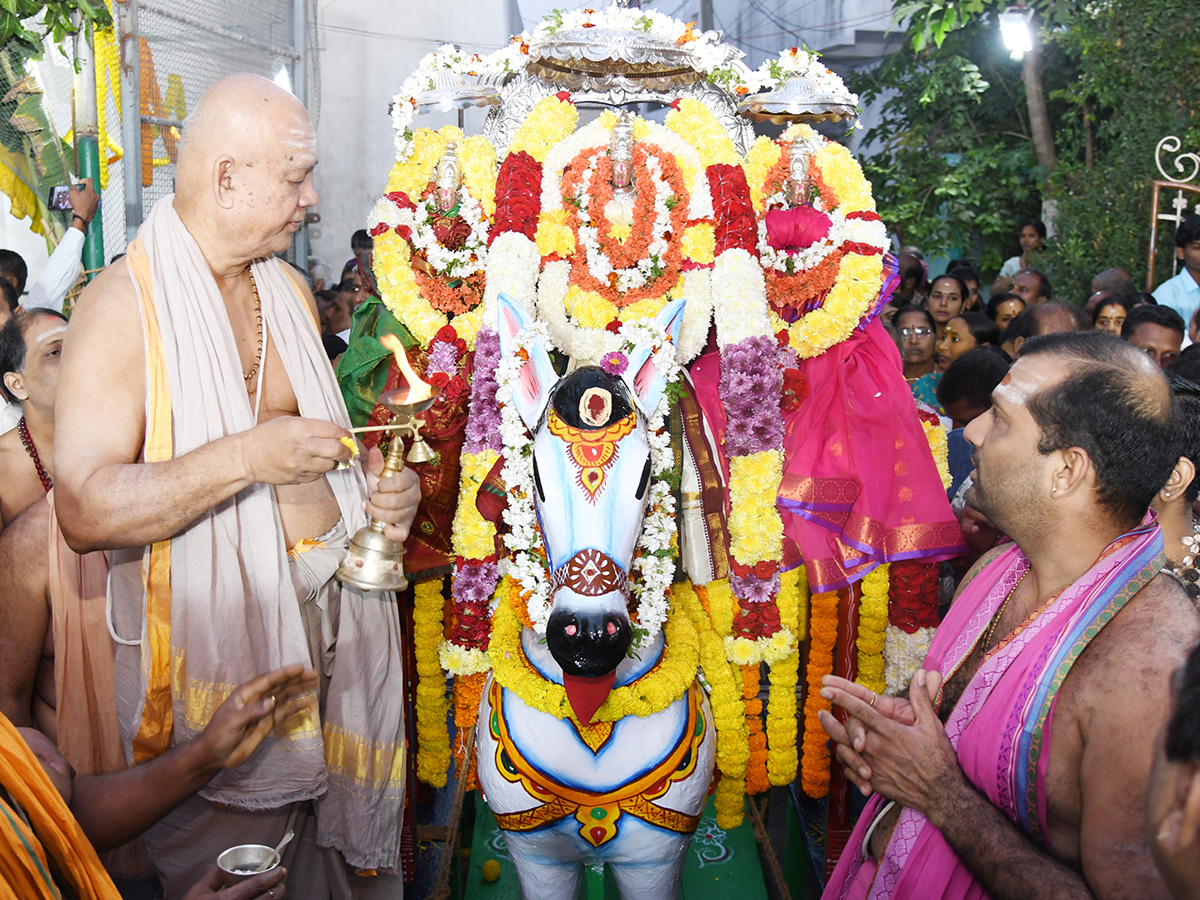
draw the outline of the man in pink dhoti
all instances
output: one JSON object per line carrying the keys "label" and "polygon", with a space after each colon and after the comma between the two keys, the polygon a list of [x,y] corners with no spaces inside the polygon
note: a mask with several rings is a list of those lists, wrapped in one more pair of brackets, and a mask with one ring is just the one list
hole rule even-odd
{"label": "man in pink dhoti", "polygon": [[181,897],[225,847],[244,842],[276,844],[289,828],[297,833],[285,856],[292,897],[400,896],[399,821],[404,792],[405,732],[399,622],[393,598],[346,587],[333,580],[351,534],[372,514],[394,541],[405,539],[420,494],[411,470],[383,480],[373,490],[351,458],[348,415],[321,343],[314,302],[301,278],[277,259],[317,198],[311,182],[316,140],[307,113],[291,94],[256,76],[238,75],[218,81],[190,114],[179,150],[175,194],[158,201],[124,258],[97,277],[80,300],[66,342],[57,404],[56,505],[63,534],[76,552],[111,549],[109,627],[118,645],[115,672],[117,714],[126,755],[132,763],[146,762],[198,733],[231,689],[253,674],[299,661],[320,671],[319,708],[275,731],[248,761],[218,777],[146,835],[147,848],[170,898]]}
{"label": "man in pink dhoti", "polygon": [[1169,678],[1200,633],[1200,617],[1174,578],[1159,576],[1165,560],[1161,531],[1147,508],[1178,459],[1170,387],[1143,355],[1104,334],[1055,334],[1026,342],[1021,358],[993,393],[993,408],[967,426],[965,437],[973,444],[977,476],[969,501],[1014,540],[987,554],[965,579],[905,700],[880,697],[843,679],[827,678],[822,693],[849,714],[845,726],[821,714],[850,780],[872,796],[824,894],[824,898],[966,898],[1167,897],[1143,835],[1143,811],[1156,731],[1169,711]]}

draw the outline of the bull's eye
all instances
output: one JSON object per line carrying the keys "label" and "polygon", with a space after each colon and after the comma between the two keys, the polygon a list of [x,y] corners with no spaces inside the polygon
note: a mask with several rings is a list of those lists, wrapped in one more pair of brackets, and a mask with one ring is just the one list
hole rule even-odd
{"label": "bull's eye", "polygon": [[546,498],[540,478],[539,466],[538,466],[536,456],[533,461],[533,471],[536,491],[539,499],[544,503]]}
{"label": "bull's eye", "polygon": [[637,488],[636,497],[639,501],[643,499],[647,489],[651,471],[651,459],[648,457],[644,466],[642,474]]}

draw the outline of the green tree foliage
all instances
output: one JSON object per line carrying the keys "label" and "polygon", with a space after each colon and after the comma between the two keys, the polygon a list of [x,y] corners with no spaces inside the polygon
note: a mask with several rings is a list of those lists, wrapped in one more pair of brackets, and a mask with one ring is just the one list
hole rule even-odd
{"label": "green tree foliage", "polygon": [[33,56],[40,57],[43,39],[50,35],[59,46],[68,35],[75,33],[76,25],[72,20],[73,15],[78,11],[84,24],[91,23],[99,27],[111,26],[112,20],[103,0],[0,0],[0,44],[18,43]]}
{"label": "green tree foliage", "polygon": [[965,254],[992,273],[1013,250],[1014,223],[1040,210],[1040,176],[1029,134],[1020,66],[1011,60],[993,30],[977,19],[943,37],[941,47],[907,45],[872,72],[851,77],[851,85],[866,103],[882,101],[881,121],[865,133],[863,161],[884,220],[898,233],[902,242],[917,244],[929,254]]}
{"label": "green tree foliage", "polygon": [[[1048,94],[1059,165],[1049,177],[1035,166],[1019,64],[1009,60],[1001,42],[994,13],[1008,5],[990,0],[926,0],[897,5],[897,13],[910,16],[907,48],[855,83],[862,95],[883,99],[883,122],[867,134],[864,161],[874,181],[882,215],[904,237],[934,254],[960,250],[977,260],[988,280],[1002,259],[1016,252],[1015,225],[1025,216],[1037,214],[1043,199],[1054,202],[1056,240],[1042,261],[1054,279],[1056,296],[1082,302],[1092,275],[1109,266],[1126,267],[1140,284],[1145,276],[1150,221],[1151,183],[1158,176],[1153,153],[1158,140],[1170,133],[1182,138],[1184,150],[1200,151],[1200,23],[1187,0],[1095,0],[1086,4],[1063,0],[1035,1],[1044,53],[1043,83]],[[1158,258],[1155,282],[1170,274],[1169,247]]]}

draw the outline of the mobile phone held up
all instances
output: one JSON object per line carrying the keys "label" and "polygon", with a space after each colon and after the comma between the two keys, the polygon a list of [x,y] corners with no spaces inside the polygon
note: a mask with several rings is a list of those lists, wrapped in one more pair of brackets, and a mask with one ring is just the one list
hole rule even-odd
{"label": "mobile phone held up", "polygon": [[59,185],[51,188],[49,196],[48,205],[49,209],[63,211],[72,209],[70,198],[70,191],[74,185]]}

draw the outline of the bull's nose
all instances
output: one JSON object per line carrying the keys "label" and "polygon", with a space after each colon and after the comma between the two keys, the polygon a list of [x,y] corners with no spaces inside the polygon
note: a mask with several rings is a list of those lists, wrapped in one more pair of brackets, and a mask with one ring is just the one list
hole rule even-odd
{"label": "bull's nose", "polygon": [[581,677],[599,677],[613,671],[627,653],[632,637],[632,630],[627,619],[612,612],[597,613],[557,610],[551,614],[547,624],[547,642],[550,652],[566,674]]}

